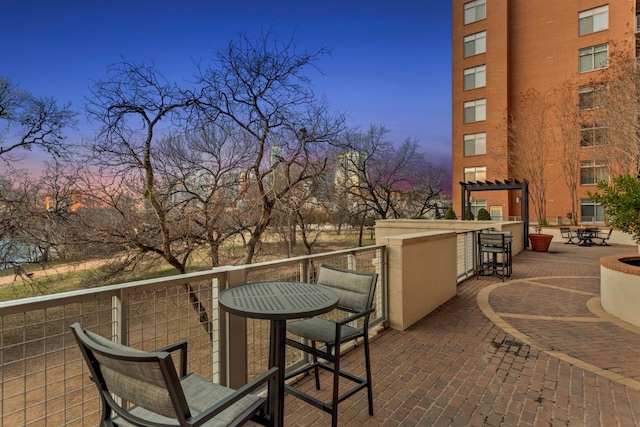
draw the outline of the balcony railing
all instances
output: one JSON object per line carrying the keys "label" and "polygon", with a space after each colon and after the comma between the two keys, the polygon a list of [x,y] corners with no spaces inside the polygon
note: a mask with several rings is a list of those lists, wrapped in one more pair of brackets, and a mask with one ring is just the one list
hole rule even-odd
{"label": "balcony railing", "polygon": [[[152,350],[180,340],[187,340],[189,344],[189,370],[218,382],[234,385],[242,383],[267,369],[269,325],[266,321],[232,318],[220,314],[217,300],[219,291],[240,283],[273,280],[312,282],[316,266],[322,262],[343,267],[378,273],[379,277],[375,300],[376,310],[372,324],[374,328],[390,320],[388,309],[387,249],[383,244],[248,265],[220,267],[205,271],[0,303],[0,427],[43,425],[95,425],[99,415],[100,405],[96,388],[89,380],[88,373],[69,328],[76,321],[95,332],[140,349]],[[448,259],[454,260],[458,284],[474,273],[476,234],[483,226],[472,221],[457,225],[455,250]],[[444,265],[433,265],[427,257],[421,265],[409,264],[408,269],[442,269]],[[300,354],[291,350],[286,360],[291,366],[306,363]],[[419,221],[422,227],[442,227],[444,223]],[[438,239],[425,241],[426,245],[438,244]],[[397,233],[417,233],[417,228]],[[415,241],[405,248],[414,248]]]}
{"label": "balcony railing", "polygon": [[[2,426],[29,425],[95,425],[99,417],[100,404],[95,386],[90,382],[86,368],[69,329],[70,324],[77,321],[92,331],[137,348],[150,350],[184,339],[189,341],[189,370],[216,381],[225,382],[238,375],[250,378],[266,369],[268,354],[268,324],[263,321],[246,320],[246,337],[227,333],[228,326],[218,307],[217,298],[219,290],[238,283],[271,280],[310,281],[319,262],[378,273],[380,278],[376,292],[376,312],[372,324],[379,326],[387,317],[385,246],[365,247],[249,265],[215,268],[207,271],[82,290],[0,303],[0,418]],[[229,362],[227,347],[246,344],[247,363],[240,372]],[[290,363],[304,363],[300,355],[293,352],[286,357]]]}

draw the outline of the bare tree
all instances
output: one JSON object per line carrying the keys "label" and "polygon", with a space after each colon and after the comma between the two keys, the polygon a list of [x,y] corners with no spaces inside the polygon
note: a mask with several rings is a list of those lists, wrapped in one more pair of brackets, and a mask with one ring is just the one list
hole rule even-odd
{"label": "bare tree", "polygon": [[560,148],[560,160],[563,172],[563,175],[569,194],[571,208],[570,213],[570,220],[573,225],[577,224],[578,216],[578,187],[580,176],[580,127],[582,123],[581,118],[582,116],[575,92],[575,85],[568,81],[564,81],[557,89],[554,97],[556,101],[554,113],[554,117],[556,121],[557,132],[553,132],[553,139]]}
{"label": "bare tree", "polygon": [[75,114],[70,108],[70,104],[60,105],[52,98],[37,98],[25,91],[20,90],[5,77],[0,76],[0,123],[4,123],[3,128],[5,132],[0,134],[0,159],[8,160],[8,156],[18,150],[30,150],[34,147],[39,147],[56,157],[62,155],[65,151],[63,129],[76,125]]}
{"label": "bare tree", "polygon": [[[303,73],[321,57],[329,53],[325,48],[310,52],[297,50],[293,40],[280,44],[271,30],[254,42],[242,34],[238,41],[231,42],[226,49],[218,51],[216,64],[201,71],[199,81],[203,88],[199,102],[203,115],[214,124],[233,125],[252,143],[253,159],[243,173],[246,184],[251,190],[247,206],[255,209],[241,217],[246,220],[244,226],[249,234],[246,244],[245,263],[252,263],[257,246],[270,223],[277,203],[291,191],[324,171],[326,164],[326,146],[343,130],[344,116],[330,114],[327,104],[316,98],[311,88],[310,79]],[[278,172],[284,179],[275,179]]]}
{"label": "bare tree", "polygon": [[[88,115],[102,125],[91,147],[93,157],[86,162],[95,169],[86,174],[88,180],[99,175],[100,181],[94,180],[88,188],[94,189],[93,196],[98,202],[111,206],[111,212],[117,215],[112,223],[120,225],[121,229],[105,228],[111,240],[119,240],[130,245],[140,254],[156,254],[180,273],[186,273],[189,260],[195,246],[189,244],[189,218],[184,218],[175,210],[176,204],[172,194],[176,184],[157,174],[166,158],[158,157],[162,126],[170,126],[177,132],[184,128],[190,108],[195,102],[192,93],[168,82],[153,66],[139,65],[124,61],[112,66],[107,70],[107,77],[94,83],[91,89],[91,97],[86,102]],[[208,313],[191,284],[186,284],[190,301],[202,324],[212,339],[213,329]],[[142,203],[135,197],[141,194],[144,198]],[[134,206],[127,203],[130,195]]]}
{"label": "bare tree", "polygon": [[34,261],[30,255],[32,247],[23,232],[27,217],[32,208],[33,194],[36,190],[35,185],[25,174],[13,172],[0,177],[0,269],[10,267],[16,262]]}
{"label": "bare tree", "polygon": [[424,155],[418,151],[418,142],[408,139],[397,147],[384,138],[388,132],[383,126],[371,126],[366,134],[352,132],[346,135],[344,146],[349,150],[340,156],[336,166],[338,192],[345,191],[354,202],[353,206],[361,213],[372,212],[379,218],[407,218],[421,216],[434,209],[447,178],[444,168],[433,165],[425,159]]}
{"label": "bare tree", "polygon": [[[327,184],[328,171],[318,176],[293,190],[277,205],[277,213],[276,217],[280,219],[283,239],[288,245],[288,252],[293,254],[293,248],[298,243],[297,235],[299,230],[301,240],[307,254],[311,254],[328,221],[327,206],[329,188]],[[284,232],[286,227],[289,232]]]}
{"label": "bare tree", "polygon": [[51,163],[46,163],[43,175],[38,179],[33,195],[33,204],[34,208],[30,210],[24,228],[24,233],[34,245],[40,248],[42,253],[41,262],[47,262],[53,259],[69,260],[81,258],[91,255],[89,249],[85,246],[77,242],[74,236],[76,211],[81,207],[82,197],[76,186],[78,178],[76,169],[56,161]]}
{"label": "bare tree", "polygon": [[550,104],[540,92],[534,89],[530,89],[522,94],[518,103],[520,108],[514,111],[509,118],[509,143],[512,148],[513,155],[508,159],[514,178],[528,181],[532,201],[539,225],[546,225],[546,195],[547,183],[546,168],[549,155],[550,123]]}
{"label": "bare tree", "polygon": [[178,259],[172,247],[172,232],[167,216],[166,204],[168,200],[165,183],[155,174],[162,160],[155,157],[162,134],[156,135],[162,125],[180,126],[185,118],[188,107],[194,103],[190,93],[170,83],[152,66],[138,65],[126,61],[112,65],[108,70],[108,77],[95,83],[91,89],[92,97],[87,100],[88,115],[102,125],[101,129],[91,148],[96,167],[115,176],[119,176],[123,183],[131,183],[141,186],[140,191],[149,207],[155,216],[153,227],[158,231],[159,243],[147,245],[140,241],[138,249],[155,253],[161,256],[180,273],[186,273],[186,259]]}
{"label": "bare tree", "polygon": [[600,106],[595,117],[607,129],[607,142],[603,149],[602,155],[608,162],[612,175],[622,175],[627,174],[638,175],[639,171],[640,149],[640,123],[638,117],[638,106],[640,102],[640,71],[635,57],[631,57],[618,51],[614,51],[611,56],[610,65],[607,71],[606,80],[606,89],[601,91],[600,98]]}
{"label": "bare tree", "polygon": [[252,159],[253,153],[251,144],[240,135],[236,134],[234,129],[208,125],[203,125],[183,137],[174,136],[163,140],[160,149],[165,160],[162,166],[162,175],[166,177],[167,187],[171,189],[171,197],[174,201],[176,214],[186,226],[184,234],[188,239],[188,244],[183,247],[205,247],[208,253],[210,266],[220,266],[220,249],[224,243],[237,234],[242,232],[242,225],[236,220],[242,215],[246,189],[243,182],[243,176],[241,172]]}
{"label": "bare tree", "polygon": [[33,290],[39,290],[42,283],[37,275],[32,272],[27,273],[22,264],[40,265],[43,269],[46,262],[56,259],[68,260],[77,253],[73,243],[73,218],[74,200],[73,181],[66,175],[58,162],[47,165],[42,177],[32,177],[28,173],[14,170],[0,179],[0,268],[14,267],[15,279],[19,277],[31,286]]}
{"label": "bare tree", "polygon": [[296,211],[296,216],[295,220],[301,232],[301,238],[307,254],[312,254],[313,248],[324,231],[324,226],[328,221],[328,217],[323,207],[317,204],[312,201],[308,201]]}

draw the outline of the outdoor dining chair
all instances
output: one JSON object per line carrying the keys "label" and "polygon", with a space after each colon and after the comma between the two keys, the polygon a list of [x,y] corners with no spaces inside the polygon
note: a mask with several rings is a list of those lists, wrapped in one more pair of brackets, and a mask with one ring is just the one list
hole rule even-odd
{"label": "outdoor dining chair", "polygon": [[561,235],[561,237],[566,240],[564,244],[575,244],[577,243],[573,240],[578,240],[578,237],[571,228],[567,227],[561,227],[559,228]]}
{"label": "outdoor dining chair", "polygon": [[475,277],[491,275],[497,275],[504,281],[505,277],[509,277],[512,272],[512,259],[511,242],[512,236],[504,232],[500,233],[496,232],[482,232],[478,234],[478,264]]}
{"label": "outdoor dining chair", "polygon": [[610,246],[610,244],[606,242],[611,238],[611,236],[613,231],[613,227],[609,227],[611,228],[606,232],[602,232],[598,231],[596,236],[593,237],[594,240],[600,240],[600,241],[599,245],[604,246]]}
{"label": "outdoor dining chair", "polygon": [[[194,373],[186,374],[187,341],[183,341],[153,352],[147,352],[116,343],[81,327],[80,323],[74,323],[71,328],[89,369],[92,381],[96,384],[102,401],[101,426],[236,426],[250,420],[266,425],[272,425],[272,419],[268,404],[270,396],[262,397],[255,394],[268,385],[268,394],[277,393],[277,368],[273,368],[236,391],[209,381]],[[179,373],[173,363],[172,352],[179,352]]]}
{"label": "outdoor dining chair", "polygon": [[[337,426],[338,412],[338,404],[362,389],[367,389],[369,414],[373,416],[373,402],[369,340],[368,334],[370,315],[374,312],[373,301],[378,274],[343,269],[321,264],[318,269],[318,273],[316,283],[333,289],[339,295],[338,310],[345,313],[345,317],[340,320],[331,320],[321,317],[315,317],[292,322],[287,325],[287,331],[307,341],[286,338],[287,345],[294,347],[312,356],[312,363],[286,374],[288,379],[313,370],[316,389],[320,390],[319,368],[332,372],[332,395],[331,402],[323,402],[291,386],[287,386],[287,392],[331,414],[333,427]],[[363,340],[366,378],[361,378],[343,370],[340,363],[341,353],[341,345],[359,339]],[[347,392],[339,393],[340,376],[355,383]],[[318,343],[324,346],[319,348]]]}

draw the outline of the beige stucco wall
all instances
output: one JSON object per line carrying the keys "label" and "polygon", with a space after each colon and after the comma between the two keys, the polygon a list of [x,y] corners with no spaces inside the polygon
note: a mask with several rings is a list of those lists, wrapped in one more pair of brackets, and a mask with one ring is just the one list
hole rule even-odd
{"label": "beige stucco wall", "polygon": [[388,284],[389,324],[391,328],[399,330],[406,329],[451,298],[456,295],[456,232],[450,231],[431,231],[398,235],[378,236],[378,228],[376,228],[376,242],[387,246],[388,268]]}
{"label": "beige stucco wall", "polygon": [[386,245],[388,258],[389,324],[393,329],[404,330],[457,294],[457,234],[472,230],[477,231],[489,229],[513,232],[512,254],[516,255],[524,249],[524,231],[522,222],[439,220],[380,220],[375,223],[376,244]]}
{"label": "beige stucco wall", "polygon": [[490,229],[501,231],[511,231],[513,235],[512,250],[513,256],[525,249],[524,242],[524,232],[523,223],[519,221],[472,221],[450,220],[427,220],[405,219],[399,219],[397,220],[378,220],[375,227],[376,239],[379,244],[379,238],[397,235],[423,232],[437,230],[462,232],[472,230],[476,231]]}
{"label": "beige stucco wall", "polygon": [[624,321],[636,326],[640,327],[640,311],[638,308],[638,301],[640,301],[640,268],[625,264],[620,261],[621,256],[609,256],[601,258],[600,262],[601,266],[601,305],[604,310],[610,314]]}

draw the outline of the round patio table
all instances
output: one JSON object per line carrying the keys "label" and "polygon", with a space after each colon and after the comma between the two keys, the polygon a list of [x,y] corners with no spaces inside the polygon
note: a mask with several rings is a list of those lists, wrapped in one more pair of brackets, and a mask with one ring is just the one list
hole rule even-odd
{"label": "round patio table", "polygon": [[285,389],[284,382],[285,375],[286,331],[286,320],[313,316],[331,311],[338,305],[338,294],[327,287],[307,283],[274,281],[254,283],[236,286],[221,292],[218,299],[221,307],[229,313],[243,317],[270,320],[270,338],[269,367],[278,367],[279,393],[271,406],[275,426],[283,426]]}

